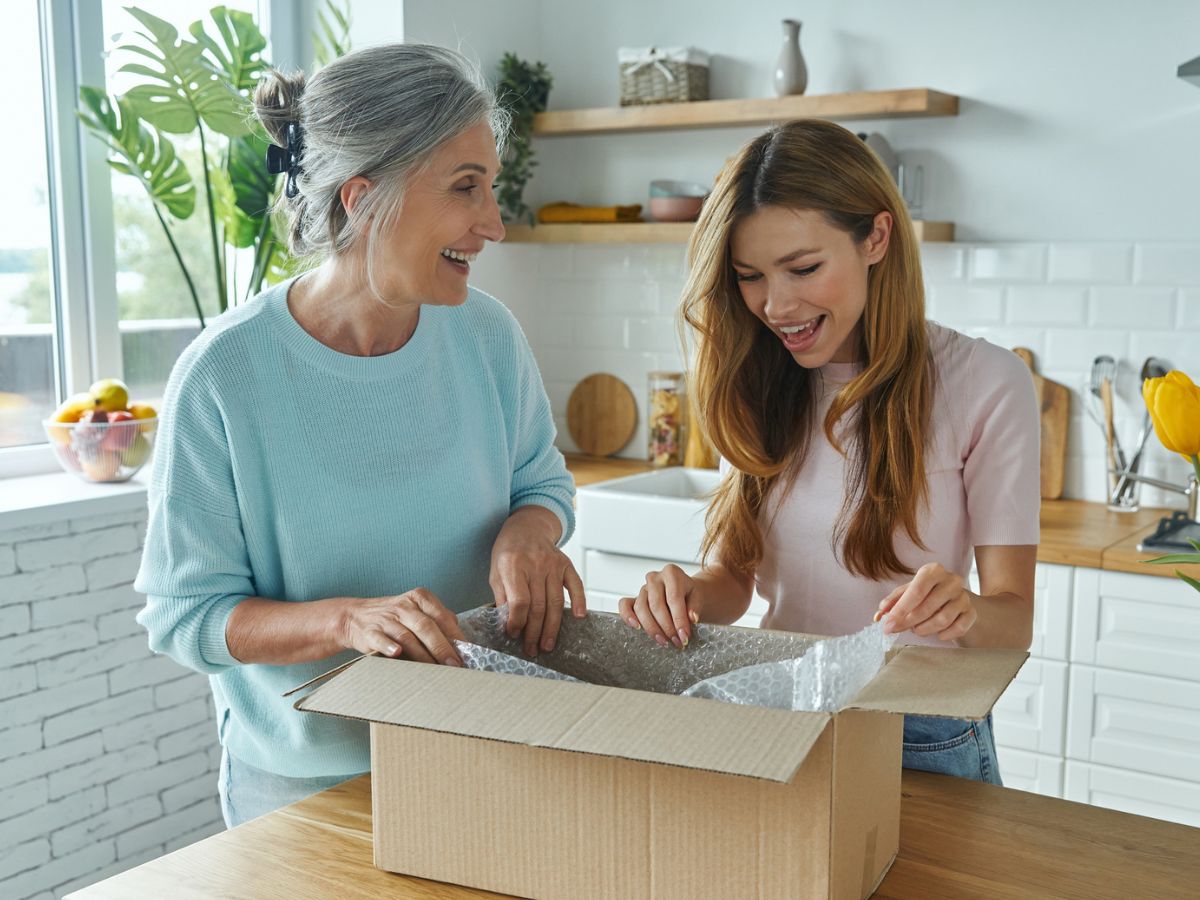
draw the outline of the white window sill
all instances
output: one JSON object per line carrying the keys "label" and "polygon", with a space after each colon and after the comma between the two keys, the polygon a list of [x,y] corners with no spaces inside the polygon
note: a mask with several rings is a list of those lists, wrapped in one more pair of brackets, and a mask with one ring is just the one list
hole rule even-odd
{"label": "white window sill", "polygon": [[150,473],[142,473],[127,482],[100,484],[88,483],[66,472],[20,476],[0,480],[0,531],[82,516],[101,515],[143,507],[147,504],[145,479]]}

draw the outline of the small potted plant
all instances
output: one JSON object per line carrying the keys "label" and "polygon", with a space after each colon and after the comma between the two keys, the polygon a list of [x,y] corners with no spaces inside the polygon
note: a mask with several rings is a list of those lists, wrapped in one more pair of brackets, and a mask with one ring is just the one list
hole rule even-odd
{"label": "small potted plant", "polygon": [[534,224],[534,215],[523,199],[523,191],[536,165],[531,144],[535,114],[545,111],[553,79],[543,62],[529,63],[510,53],[506,53],[499,64],[499,79],[496,90],[499,101],[511,114],[511,129],[502,160],[502,167],[496,181],[498,202],[504,222],[511,223],[523,221]]}

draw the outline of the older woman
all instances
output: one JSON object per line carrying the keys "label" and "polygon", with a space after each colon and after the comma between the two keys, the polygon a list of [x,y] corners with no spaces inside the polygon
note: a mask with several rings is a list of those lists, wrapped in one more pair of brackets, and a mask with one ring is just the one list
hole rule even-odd
{"label": "older woman", "polygon": [[370,769],[365,724],[297,713],[281,693],[360,652],[459,666],[451,639],[461,636],[453,613],[493,600],[509,607],[509,629],[531,655],[553,647],[568,593],[574,615],[584,615],[583,585],[560,549],[573,527],[572,481],[554,444],[555,427],[533,357],[516,320],[499,302],[467,285],[472,263],[487,243],[505,236],[492,188],[505,118],[476,72],[456,53],[433,46],[388,44],[349,54],[312,77],[268,75],[255,95],[258,114],[273,140],[272,170],[286,171],[292,250],[323,261],[212,323],[181,357],[168,385],[143,563],[135,586],[148,598],[140,617],[153,649],[211,677],[223,754],[219,785],[225,819],[230,826]]}

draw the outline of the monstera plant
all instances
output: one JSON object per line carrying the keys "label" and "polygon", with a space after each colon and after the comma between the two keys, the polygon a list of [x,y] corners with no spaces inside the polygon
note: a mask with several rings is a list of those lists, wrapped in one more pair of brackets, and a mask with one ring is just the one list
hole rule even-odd
{"label": "monstera plant", "polygon": [[[210,10],[209,19],[192,22],[184,38],[172,24],[138,7],[126,8],[142,28],[115,49],[129,59],[118,70],[141,80],[119,97],[99,88],[82,87],[78,115],[88,130],[107,145],[109,166],[141,183],[187,285],[201,328],[205,323],[199,293],[178,246],[173,224],[189,219],[197,211],[197,191],[203,189],[216,291],[216,307],[223,312],[230,306],[235,286],[229,272],[230,250],[253,248],[253,261],[245,288],[246,298],[292,271],[281,228],[270,213],[280,186],[263,164],[269,140],[253,115],[251,97],[257,82],[271,65],[263,56],[268,42],[249,13],[218,6]],[[329,0],[318,14],[318,30],[312,35],[317,66],[348,52],[348,7]],[[194,174],[177,152],[171,136],[198,135],[200,172]]]}

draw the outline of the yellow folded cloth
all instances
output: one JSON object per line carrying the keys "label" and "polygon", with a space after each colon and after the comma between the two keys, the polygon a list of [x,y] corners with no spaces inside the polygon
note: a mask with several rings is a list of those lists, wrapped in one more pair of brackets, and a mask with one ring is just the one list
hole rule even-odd
{"label": "yellow folded cloth", "polygon": [[537,217],[541,223],[607,223],[640,221],[641,205],[587,206],[564,202],[558,202],[545,205],[538,210]]}

